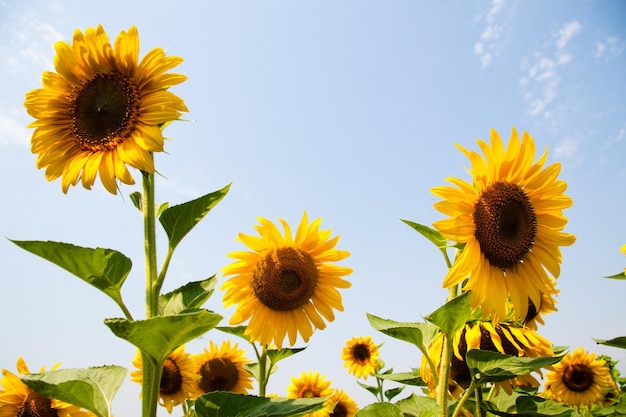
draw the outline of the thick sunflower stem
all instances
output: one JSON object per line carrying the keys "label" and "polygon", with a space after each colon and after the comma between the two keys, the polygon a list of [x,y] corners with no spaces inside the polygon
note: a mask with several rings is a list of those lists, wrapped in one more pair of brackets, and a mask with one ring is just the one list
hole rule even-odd
{"label": "thick sunflower stem", "polygon": [[262,352],[259,358],[259,397],[265,397],[266,393],[266,388],[268,380],[268,375],[266,375],[267,353],[267,347],[265,344],[262,349]]}
{"label": "thick sunflower stem", "polygon": [[158,287],[156,257],[155,207],[154,188],[154,174],[152,174],[142,171],[143,179],[143,199],[142,203],[144,222],[144,244],[145,256],[146,278],[146,319],[158,315]]}
{"label": "thick sunflower stem", "polygon": [[142,417],[156,417],[157,408],[161,377],[163,365],[158,363],[154,359],[142,351]]}
{"label": "thick sunflower stem", "polygon": [[[443,344],[442,355],[440,363],[439,378],[438,384],[436,388],[437,401],[441,409],[441,417],[448,417],[448,386],[450,373],[451,359],[453,352],[453,339],[447,335],[444,335],[443,340]],[[449,288],[448,301],[454,299],[457,295],[457,286],[453,286]]]}

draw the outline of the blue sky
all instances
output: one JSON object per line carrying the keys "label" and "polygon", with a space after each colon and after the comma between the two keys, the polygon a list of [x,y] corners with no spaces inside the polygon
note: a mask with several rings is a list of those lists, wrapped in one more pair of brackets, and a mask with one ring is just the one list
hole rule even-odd
{"label": "blue sky", "polygon": [[[99,183],[90,191],[75,187],[63,196],[59,181],[48,183],[30,151],[29,117],[23,107],[25,92],[41,86],[41,71],[53,69],[54,41],[70,41],[74,30],[103,24],[111,39],[134,24],[140,30],[141,56],[157,45],[186,60],[176,69],[190,79],[172,90],[188,103],[187,122],[177,122],[167,128],[166,154],[157,154],[157,200],[178,204],[234,182],[228,195],[179,246],[164,287],[168,289],[215,274],[230,261],[225,255],[244,246],[234,240],[238,232],[253,233],[257,216],[297,223],[305,210],[342,237],[338,246],[352,253],[342,264],[353,268],[352,288],[343,291],[345,311],[310,340],[307,351],[283,363],[267,390],[284,395],[290,377],[311,370],[320,371],[363,406],[373,400],[342,367],[341,348],[350,337],[369,334],[382,345],[382,358],[398,372],[419,366],[421,356],[415,348],[373,332],[364,313],[404,321],[418,321],[442,304],[447,292],[440,287],[446,269],[437,249],[398,219],[402,218],[429,225],[443,216],[431,207],[436,198],[428,191],[451,175],[467,179],[467,161],[453,143],[477,150],[475,138],[487,139],[492,126],[508,139],[512,126],[531,132],[540,151],[549,146],[549,162],[559,161],[574,205],[564,213],[571,219],[565,231],[577,235],[577,243],[564,249],[557,313],[548,316],[540,332],[556,345],[580,346],[621,359],[620,369],[626,373],[624,351],[595,345],[594,340],[626,335],[626,283],[601,278],[622,271],[626,259],[618,250],[625,243],[626,119],[626,5],[619,1],[279,1],[135,2],[21,1],[1,0],[0,9],[0,161],[0,181],[4,197],[0,210],[0,236],[20,240],[52,240],[117,249],[133,259],[135,267],[124,288],[125,299],[137,316],[143,311],[142,221],[127,195],[139,186],[123,187],[121,196],[110,196]],[[0,242],[0,324],[4,334],[0,348],[0,367],[12,369],[21,354],[34,370],[61,361],[65,367],[117,364],[130,367],[134,348],[116,337],[101,323],[104,318],[121,316],[113,302],[53,265],[22,251],[5,239]],[[115,415],[137,415],[139,386],[127,381],[114,404]],[[217,331],[187,346],[198,354],[210,339],[220,341],[225,337]],[[230,317],[232,311],[221,308],[221,293],[216,293],[206,307]]]}

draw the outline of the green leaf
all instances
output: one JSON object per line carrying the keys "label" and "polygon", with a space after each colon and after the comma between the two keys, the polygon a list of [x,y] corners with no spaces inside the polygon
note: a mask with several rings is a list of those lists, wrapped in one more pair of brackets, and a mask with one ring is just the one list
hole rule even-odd
{"label": "green leaf", "polygon": [[[413,394],[409,397],[399,401],[396,404],[404,414],[405,416],[424,417],[438,417],[441,411],[439,406],[437,403],[435,398],[427,397]],[[451,411],[448,415],[452,415]]]}
{"label": "green leaf", "polygon": [[104,322],[113,332],[117,336],[131,343],[160,363],[164,361],[174,349],[200,336],[215,327],[222,319],[221,315],[205,310],[197,310],[169,316],[158,316],[143,320],[130,321],[126,319],[108,319]]}
{"label": "green leaf", "polygon": [[372,327],[377,330],[391,337],[411,343],[423,352],[427,352],[427,347],[437,335],[437,327],[429,323],[401,322],[381,318],[367,313],[367,317]]}
{"label": "green leaf", "polygon": [[129,197],[134,206],[141,212],[143,212],[143,207],[142,196],[141,192],[137,191],[130,193]]}
{"label": "green leaf", "polygon": [[306,349],[306,347],[302,348],[292,348],[272,349],[267,351],[268,358],[269,358],[272,364],[275,364],[281,360],[287,358],[296,354]]}
{"label": "green leaf", "polygon": [[561,360],[564,356],[540,357],[536,358],[524,357],[516,357],[495,352],[473,349],[466,353],[466,361],[473,379],[481,384],[495,382],[499,382],[511,379],[520,375],[524,375],[549,365],[555,364]]}
{"label": "green leaf", "polygon": [[458,331],[462,329],[471,316],[470,299],[470,290],[449,301],[445,304],[429,315],[424,318],[439,327],[447,337],[451,337]]}
{"label": "green leaf", "polygon": [[419,369],[415,369],[410,372],[397,373],[387,374],[377,374],[376,377],[382,379],[391,381],[406,385],[417,386],[425,386],[426,384],[421,377]]}
{"label": "green leaf", "polygon": [[228,334],[239,337],[249,342],[249,337],[244,334],[247,327],[248,326],[242,325],[238,326],[217,326],[216,329]]}
{"label": "green leaf", "polygon": [[204,280],[191,282],[166,294],[161,295],[159,305],[161,315],[173,315],[178,314],[186,310],[199,309],[208,300],[214,291],[216,286],[216,275]]}
{"label": "green leaf", "polygon": [[357,384],[372,394],[377,398],[378,398],[378,394],[380,390],[380,388],[376,386],[371,386],[363,383],[357,380]]}
{"label": "green leaf", "polygon": [[403,386],[401,387],[396,387],[389,389],[384,392],[385,397],[389,402],[394,398],[401,393],[404,388]]}
{"label": "green leaf", "polygon": [[132,261],[121,253],[111,249],[95,248],[88,248],[62,242],[46,241],[12,241],[14,244],[59,266],[103,292],[115,301],[118,305],[122,304],[121,288],[132,267]]}
{"label": "green leaf", "polygon": [[230,184],[220,190],[211,193],[191,201],[165,209],[159,218],[159,220],[168,236],[170,248],[175,248],[189,231],[224,197],[230,188]]}
{"label": "green leaf", "polygon": [[199,397],[195,403],[195,411],[198,417],[289,417],[307,414],[322,409],[327,398],[288,399],[282,398],[270,398],[239,394],[228,392],[219,391],[205,394]]}
{"label": "green leaf", "polygon": [[81,369],[64,369],[35,374],[28,374],[20,376],[21,380],[30,388],[46,398],[54,398],[83,408],[93,412],[100,417],[111,417],[111,404],[114,396],[125,379],[127,372],[125,368],[117,366],[104,366]]}
{"label": "green leaf", "polygon": [[356,417],[404,417],[403,413],[399,407],[393,404],[386,402],[377,403],[371,404],[361,410],[357,412]]}
{"label": "green leaf", "polygon": [[535,396],[521,396],[516,400],[517,411],[517,415],[540,416],[563,417],[569,417],[574,414],[574,410],[567,406],[558,402]]}
{"label": "green leaf", "polygon": [[604,340],[594,339],[595,342],[599,344],[626,349],[626,336],[621,336],[619,337],[613,338],[608,340]]}
{"label": "green leaf", "polygon": [[622,280],[626,280],[626,271],[623,271],[619,273],[611,276],[606,276],[605,278]]}
{"label": "green leaf", "polygon": [[427,226],[413,222],[408,220],[400,219],[403,222],[411,227],[425,237],[430,241],[439,249],[445,252],[445,249],[447,245],[447,240],[436,230]]}

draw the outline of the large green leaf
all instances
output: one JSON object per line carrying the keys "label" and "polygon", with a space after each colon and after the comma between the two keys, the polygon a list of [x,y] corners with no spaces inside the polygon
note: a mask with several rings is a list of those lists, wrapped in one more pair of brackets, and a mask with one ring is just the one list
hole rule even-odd
{"label": "large green leaf", "polygon": [[65,369],[36,374],[27,374],[20,377],[23,382],[30,388],[46,398],[54,398],[83,408],[91,411],[100,417],[111,417],[111,404],[114,396],[125,379],[127,372],[125,368],[117,366],[104,366],[81,369]]}
{"label": "large green leaf", "polygon": [[222,319],[221,315],[205,310],[196,310],[174,315],[153,317],[145,320],[132,321],[119,318],[105,320],[105,324],[112,330],[115,335],[131,343],[149,355],[159,363],[163,362],[174,349],[200,336],[215,327]]}
{"label": "large green leaf", "polygon": [[422,352],[426,352],[428,346],[436,336],[438,331],[436,326],[429,323],[407,322],[398,322],[393,320],[385,319],[367,313],[367,317],[371,326],[375,329],[391,337],[411,343],[418,347]]}
{"label": "large green leaf", "polygon": [[250,342],[249,337],[244,334],[246,329],[247,329],[247,326],[243,325],[239,325],[241,326],[217,326],[216,329],[228,334],[242,338],[247,341]]}
{"label": "large green leaf", "polygon": [[214,291],[216,286],[216,278],[215,275],[204,280],[191,282],[166,294],[161,295],[159,306],[161,315],[174,315],[189,310],[201,308],[204,303],[208,300]]}
{"label": "large green leaf", "polygon": [[[413,394],[409,397],[399,401],[396,404],[404,414],[404,416],[425,417],[436,417],[440,415],[441,409],[437,403],[435,398],[416,395],[417,394]],[[451,411],[448,415],[452,415]]]}
{"label": "large green leaf", "polygon": [[471,316],[470,299],[470,290],[449,301],[429,315],[424,318],[439,327],[449,339],[455,334],[454,333],[462,329]]}
{"label": "large green leaf", "polygon": [[222,200],[230,188],[230,184],[221,189],[185,203],[169,207],[163,211],[159,219],[168,237],[170,248],[175,248],[189,231],[218,203]]}
{"label": "large green leaf", "polygon": [[516,412],[512,413],[496,410],[489,409],[489,412],[501,416],[511,417],[518,416],[557,417],[570,417],[578,415],[575,410],[565,405],[558,402],[535,396],[522,395],[516,398]]}
{"label": "large green leaf", "polygon": [[14,244],[59,266],[108,295],[118,304],[122,304],[121,288],[132,267],[132,261],[121,253],[111,249],[82,247],[62,242],[46,241],[21,241],[11,240]]}
{"label": "large green leaf", "polygon": [[415,386],[424,386],[426,385],[425,381],[421,378],[419,369],[414,369],[410,372],[395,373],[383,374],[377,374],[376,376],[377,378],[396,382],[401,384]]}
{"label": "large green leaf", "polygon": [[473,379],[480,383],[487,383],[505,381],[516,377],[520,375],[524,375],[549,365],[555,364],[561,360],[564,356],[536,357],[538,358],[524,357],[518,357],[502,354],[498,352],[485,351],[474,349],[466,353],[466,361]]}
{"label": "large green leaf", "polygon": [[386,402],[380,402],[378,403],[374,403],[367,406],[358,412],[357,411],[356,417],[404,417],[403,413],[399,407],[393,404]]}
{"label": "large green leaf", "polygon": [[616,337],[608,340],[604,340],[594,339],[595,342],[599,344],[626,349],[626,336],[619,336],[621,337]]}
{"label": "large green leaf", "polygon": [[195,410],[197,417],[287,417],[298,416],[310,413],[323,408],[326,398],[289,399],[281,398],[270,398],[224,392],[219,391],[205,394],[199,397],[195,403]]}

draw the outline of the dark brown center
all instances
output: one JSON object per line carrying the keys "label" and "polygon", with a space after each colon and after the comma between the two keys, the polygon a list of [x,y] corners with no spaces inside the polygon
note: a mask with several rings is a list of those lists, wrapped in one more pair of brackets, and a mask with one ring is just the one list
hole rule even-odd
{"label": "dark brown center", "polygon": [[334,410],[329,415],[329,417],[346,417],[348,414],[346,407],[340,403],[336,403]]}
{"label": "dark brown center", "polygon": [[480,245],[481,251],[490,264],[502,269],[510,268],[522,261],[524,257],[532,248],[536,234],[537,222],[534,209],[528,197],[518,185],[504,182],[496,182],[482,192],[474,208],[474,214],[475,236]]}
{"label": "dark brown center", "polygon": [[139,113],[139,95],[136,85],[128,78],[117,72],[99,73],[74,89],[75,96],[71,101],[72,131],[76,141],[84,150],[93,151],[104,151],[114,149],[133,132]]}
{"label": "dark brown center", "polygon": [[362,344],[359,344],[354,347],[353,351],[353,355],[356,360],[362,364],[367,362],[370,358],[370,351],[366,345]]}
{"label": "dark brown center", "polygon": [[57,411],[51,407],[51,401],[48,399],[43,397],[35,392],[31,391],[20,408],[17,413],[17,417],[58,417]]}
{"label": "dark brown center", "polygon": [[235,387],[239,379],[239,373],[237,367],[231,360],[223,358],[215,358],[207,361],[202,364],[199,371],[201,378],[197,385],[204,393],[216,391],[232,391]]}
{"label": "dark brown center", "polygon": [[576,363],[568,365],[564,370],[562,377],[562,382],[570,391],[577,392],[584,392],[592,386],[594,381],[594,376],[592,370],[584,364]]}
{"label": "dark brown center", "polygon": [[182,390],[183,380],[182,375],[179,367],[173,359],[167,358],[164,363],[163,367],[163,371],[160,383],[160,393],[166,395],[173,395],[178,393]]}
{"label": "dark brown center", "polygon": [[312,257],[306,252],[293,247],[286,247],[270,251],[256,266],[251,284],[255,295],[265,306],[275,311],[291,311],[299,308],[306,304],[314,293],[318,282],[318,270]]}

